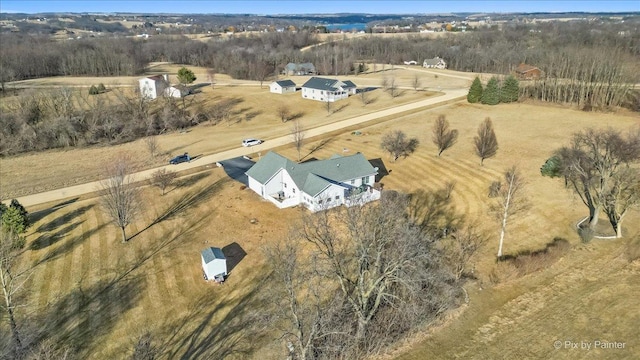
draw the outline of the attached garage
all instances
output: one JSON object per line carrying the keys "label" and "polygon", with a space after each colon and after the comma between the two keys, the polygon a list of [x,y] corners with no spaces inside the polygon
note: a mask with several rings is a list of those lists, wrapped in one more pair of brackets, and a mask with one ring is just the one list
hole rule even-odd
{"label": "attached garage", "polygon": [[209,247],[201,252],[202,264],[204,274],[207,280],[214,280],[219,281],[224,280],[224,278],[227,274],[227,264],[226,259],[221,249],[216,247]]}

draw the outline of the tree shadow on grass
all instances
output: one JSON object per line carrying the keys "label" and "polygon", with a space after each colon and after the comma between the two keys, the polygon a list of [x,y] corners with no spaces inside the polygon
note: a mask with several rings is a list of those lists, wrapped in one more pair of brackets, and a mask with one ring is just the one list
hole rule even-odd
{"label": "tree shadow on grass", "polygon": [[46,223],[39,226],[36,230],[36,232],[46,232],[51,231],[62,225],[69,223],[75,219],[75,218],[83,215],[94,207],[94,204],[90,204],[76,209],[70,212],[60,216]]}
{"label": "tree shadow on grass", "polygon": [[40,211],[34,212],[29,214],[29,220],[32,225],[54,212],[58,210],[79,200],[79,198],[74,198],[69,200],[59,203],[49,208]]}
{"label": "tree shadow on grass", "polygon": [[[188,314],[177,322],[165,325],[166,329],[161,332],[171,334],[168,339],[162,339],[164,346],[160,349],[167,358],[174,359],[223,359],[229,357],[249,357],[256,350],[256,345],[261,342],[261,338],[270,333],[263,328],[260,311],[269,300],[263,298],[262,286],[266,286],[266,282],[255,282],[255,286],[245,296],[236,296],[229,292],[217,292],[222,296],[215,300],[215,306],[212,306],[212,295],[210,291],[203,294],[189,310]],[[198,324],[193,329],[192,324]]]}
{"label": "tree shadow on grass", "polygon": [[334,141],[335,138],[326,138],[328,139],[324,139],[317,143],[310,149],[309,153],[308,153],[301,158],[301,162],[303,159],[305,162],[310,160],[305,160],[307,157],[320,150],[324,148],[329,144]]}
{"label": "tree shadow on grass", "polygon": [[[104,223],[99,226],[83,233],[83,234],[66,239],[61,245],[51,250],[43,257],[34,264],[34,267],[44,263],[50,261],[54,260],[65,254],[74,250],[78,246],[95,234],[100,231],[110,223]],[[30,246],[31,250],[39,250],[33,247],[40,246],[41,245],[32,245]],[[34,244],[40,240],[41,239],[37,239]],[[61,240],[56,240],[57,243]],[[76,226],[81,224],[79,222]]]}
{"label": "tree shadow on grass", "polygon": [[69,233],[82,224],[85,221],[80,221],[68,225],[64,227],[53,233],[49,233],[41,234],[37,239],[30,243],[29,249],[35,251],[43,249],[54,244],[63,239],[66,234]]}
{"label": "tree shadow on grass", "polygon": [[186,177],[177,180],[175,184],[175,188],[185,188],[190,187],[196,184],[211,174],[211,171],[205,171]]}
{"label": "tree shadow on grass", "polygon": [[130,241],[151,227],[166,220],[174,219],[177,216],[186,215],[186,210],[193,208],[207,201],[222,188],[222,185],[230,180],[227,178],[221,178],[213,183],[204,187],[186,193],[167,208],[161,213],[147,226],[135,234],[129,237],[128,241]]}

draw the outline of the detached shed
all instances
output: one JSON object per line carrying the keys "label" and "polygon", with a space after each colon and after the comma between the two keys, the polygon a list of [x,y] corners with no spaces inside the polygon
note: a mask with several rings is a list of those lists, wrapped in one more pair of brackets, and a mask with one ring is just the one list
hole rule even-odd
{"label": "detached shed", "polygon": [[203,270],[207,280],[212,280],[216,278],[216,276],[221,276],[223,277],[227,275],[227,264],[225,256],[220,248],[213,247],[209,247],[201,252],[202,264]]}
{"label": "detached shed", "polygon": [[293,81],[289,80],[283,80],[279,81],[275,81],[270,84],[270,92],[275,93],[281,94],[290,93],[294,93],[296,90],[296,85]]}

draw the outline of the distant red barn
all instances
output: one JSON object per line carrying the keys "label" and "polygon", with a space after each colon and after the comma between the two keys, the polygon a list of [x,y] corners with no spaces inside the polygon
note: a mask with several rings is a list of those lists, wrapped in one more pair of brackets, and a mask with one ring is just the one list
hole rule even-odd
{"label": "distant red barn", "polygon": [[515,69],[516,76],[520,79],[527,80],[538,79],[542,76],[542,71],[537,67],[522,63]]}

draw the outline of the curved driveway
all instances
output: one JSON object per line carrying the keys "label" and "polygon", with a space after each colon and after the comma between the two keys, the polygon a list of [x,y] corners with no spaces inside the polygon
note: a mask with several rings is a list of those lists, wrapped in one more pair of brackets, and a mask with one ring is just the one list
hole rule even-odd
{"label": "curved driveway", "polygon": [[[388,116],[425,107],[444,103],[466,97],[468,89],[454,89],[445,91],[444,95],[367,114],[306,130],[304,135],[309,138]],[[240,147],[201,157],[191,162],[151,169],[132,174],[134,181],[143,181],[149,179],[154,172],[161,168],[167,168],[178,172],[211,164],[224,160],[260,152],[266,154],[269,150],[292,142],[290,134],[266,140],[264,143],[250,148]],[[29,206],[61,200],[86,194],[99,190],[100,181],[97,181],[30,195],[18,198],[19,202],[25,206]]]}

